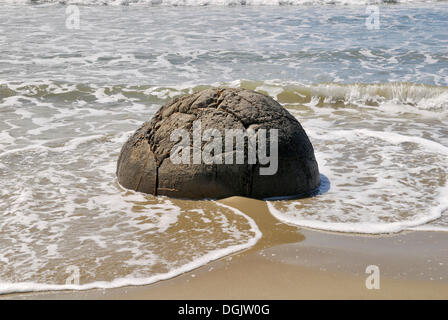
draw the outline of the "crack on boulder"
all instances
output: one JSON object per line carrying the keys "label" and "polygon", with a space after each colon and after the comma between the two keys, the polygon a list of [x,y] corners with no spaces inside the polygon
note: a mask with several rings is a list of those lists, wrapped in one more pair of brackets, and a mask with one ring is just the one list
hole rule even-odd
{"label": "crack on boulder", "polygon": [[137,186],[136,184],[135,189],[137,192],[139,188],[142,180],[142,178],[144,174],[148,160],[149,160],[149,156],[151,155],[151,151],[149,147],[147,153],[147,155],[145,161],[141,170],[141,172],[138,179],[137,180]]}
{"label": "crack on boulder", "polygon": [[[240,195],[260,197],[262,193],[265,197],[273,194],[264,194],[270,189],[274,193],[280,189],[289,190],[285,183],[279,181],[295,179],[297,185],[306,184],[313,187],[317,182],[318,171],[312,146],[299,122],[276,101],[262,94],[242,89],[218,89],[209,89],[186,96],[181,96],[162,106],[150,121],[139,128],[128,145],[122,151],[128,152],[146,140],[149,146],[146,156],[140,151],[140,156],[146,159],[142,166],[141,172],[134,181],[136,190],[154,188],[151,192],[155,195],[168,193],[181,194],[187,192],[184,188],[178,188],[177,182],[170,181],[170,176],[163,177],[163,187],[160,186],[160,169],[170,155],[173,146],[181,140],[175,141],[168,140],[173,130],[182,128],[188,130],[190,135],[190,148],[192,145],[193,122],[197,120],[208,119],[203,121],[210,129],[214,125],[223,135],[222,147],[225,145],[225,130],[240,128],[245,131],[244,146],[244,168],[233,168],[240,185],[236,186]],[[257,137],[261,128],[279,128],[279,142],[283,147],[283,155],[278,154],[288,163],[287,170],[295,171],[294,166],[302,168],[297,171],[296,176],[303,177],[306,181],[301,182],[289,173],[283,173],[274,187],[270,182],[266,185],[259,185],[260,181],[275,181],[276,179],[256,176],[256,169],[261,167],[257,153],[255,164],[248,164],[249,140],[248,130],[252,127]],[[232,191],[231,180],[224,175],[227,171],[220,171],[215,163],[208,179],[218,182],[218,191],[220,182]],[[154,181],[152,185],[142,182],[149,165],[154,169]],[[162,169],[163,175],[168,174],[169,170],[175,170],[170,163]],[[122,169],[121,162],[129,160],[120,154],[117,174]],[[209,142],[201,140],[200,151],[203,152],[205,146]],[[237,144],[232,142],[234,158]],[[223,157],[228,150],[220,150]],[[154,161],[149,159],[152,153]],[[227,113],[231,118],[225,117]],[[133,162],[134,168],[138,166]],[[124,172],[129,169],[123,168]]]}
{"label": "crack on boulder", "polygon": [[[230,115],[238,121],[244,128],[247,136],[248,131],[247,131],[250,126],[258,123],[255,122],[247,123],[236,113],[223,104],[228,97],[224,96],[223,97],[224,89],[216,89],[216,93],[211,97],[214,101],[203,106],[200,105],[194,108],[192,108],[201,96],[202,92],[196,93],[197,96],[191,99],[191,96],[177,98],[171,105],[176,105],[164,119],[163,115],[163,107],[159,110],[152,121],[152,126],[147,130],[146,138],[155,157],[156,161],[155,176],[154,191],[154,195],[157,195],[159,189],[159,169],[165,159],[169,157],[169,151],[162,154],[158,153],[154,138],[161,125],[162,121],[173,116],[176,112],[195,115],[194,119],[190,120],[188,128],[189,127],[190,134],[192,134],[193,128],[193,122],[200,119],[201,112],[208,108],[223,112]],[[245,170],[246,174],[244,179],[245,181],[246,196],[251,196],[253,187],[253,176],[255,172],[256,165],[252,164],[251,166],[249,163],[247,170]],[[188,107],[185,111],[181,111],[180,109],[187,100],[191,100],[186,103]],[[252,107],[254,103],[243,97],[237,96],[249,103]],[[214,166],[215,178],[217,180],[218,172],[216,166]],[[245,145],[245,155],[248,150],[248,141]],[[203,151],[204,146],[201,140],[201,151]],[[234,92],[231,92],[231,98],[235,96]],[[236,148],[236,145],[233,145],[233,152]],[[257,134],[258,128],[255,131]],[[144,138],[143,134],[141,139]],[[230,99],[228,102],[232,102]]]}

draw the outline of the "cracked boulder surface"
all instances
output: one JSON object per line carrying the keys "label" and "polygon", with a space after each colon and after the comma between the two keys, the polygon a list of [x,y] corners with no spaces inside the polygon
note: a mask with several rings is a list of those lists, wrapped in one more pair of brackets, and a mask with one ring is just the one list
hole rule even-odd
{"label": "cracked boulder surface", "polygon": [[[273,99],[260,93],[244,89],[220,89],[214,88],[179,97],[161,107],[152,119],[141,126],[128,140],[124,145],[118,160],[117,173],[119,183],[126,188],[149,194],[191,199],[218,198],[233,196],[243,196],[255,198],[261,198],[309,194],[319,186],[320,182],[319,172],[312,145],[299,122],[289,112]],[[189,163],[175,165],[170,158],[170,151],[180,141],[171,141],[170,136],[175,129],[184,129],[190,133],[190,146],[193,147],[193,121],[201,120],[202,133],[207,129],[218,129],[222,136],[222,148],[225,149],[225,129],[254,130],[255,133],[260,129],[278,129],[278,169],[274,175],[260,175],[260,167],[269,167],[269,164],[261,165],[257,156],[255,164],[248,164],[248,141],[244,146],[244,164],[225,164],[223,151],[237,153],[235,149],[222,151],[223,164],[193,164],[192,151]],[[210,142],[201,141],[201,150]]]}

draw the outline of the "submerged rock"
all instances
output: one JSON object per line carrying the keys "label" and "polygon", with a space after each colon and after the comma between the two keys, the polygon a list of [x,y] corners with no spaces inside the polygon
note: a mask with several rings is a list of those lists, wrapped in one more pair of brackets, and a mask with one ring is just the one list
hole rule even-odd
{"label": "submerged rock", "polygon": [[126,188],[150,194],[193,199],[208,198],[220,198],[232,196],[244,196],[258,198],[285,196],[309,193],[318,187],[320,182],[319,172],[312,145],[300,124],[289,112],[273,99],[257,92],[243,89],[208,89],[194,94],[177,98],[161,107],[152,119],[137,130],[128,140],[122,148],[117,167],[118,182]]}

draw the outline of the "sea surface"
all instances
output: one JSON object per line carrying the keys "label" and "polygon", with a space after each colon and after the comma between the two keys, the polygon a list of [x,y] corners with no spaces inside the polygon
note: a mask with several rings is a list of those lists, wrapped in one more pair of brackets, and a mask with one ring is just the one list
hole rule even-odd
{"label": "sea surface", "polygon": [[[150,283],[170,278],[224,256],[253,246],[262,235],[255,222],[243,212],[212,200],[192,201],[149,196],[126,190],[118,184],[115,173],[117,159],[122,145],[143,122],[150,119],[160,106],[174,97],[211,87],[244,87],[268,94],[282,104],[301,122],[314,146],[323,180],[320,195],[306,199],[266,201],[272,216],[291,225],[338,232],[380,234],[413,229],[448,232],[448,3],[443,1],[372,1],[356,0],[314,1],[234,0],[26,1],[0,1],[0,293],[42,290],[103,288]],[[71,20],[79,11],[79,27]],[[67,281],[79,273],[79,283]]]}

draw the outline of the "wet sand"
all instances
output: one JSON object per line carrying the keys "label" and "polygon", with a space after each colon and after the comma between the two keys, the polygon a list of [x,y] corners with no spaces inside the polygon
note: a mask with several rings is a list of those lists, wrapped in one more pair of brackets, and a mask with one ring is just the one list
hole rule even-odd
{"label": "wet sand", "polygon": [[[440,232],[406,232],[392,235],[372,236],[340,234],[301,229],[280,222],[269,214],[265,202],[238,197],[233,197],[220,201],[238,209],[252,217],[256,222],[263,234],[263,238],[253,247],[247,250],[208,264],[202,267],[174,278],[149,285],[111,289],[80,291],[41,292],[5,295],[0,298],[13,299],[448,299],[448,233]],[[365,269],[370,265],[377,265],[380,271],[380,289],[366,289],[366,280],[368,276]]]}

